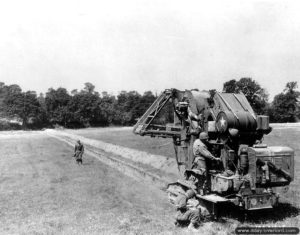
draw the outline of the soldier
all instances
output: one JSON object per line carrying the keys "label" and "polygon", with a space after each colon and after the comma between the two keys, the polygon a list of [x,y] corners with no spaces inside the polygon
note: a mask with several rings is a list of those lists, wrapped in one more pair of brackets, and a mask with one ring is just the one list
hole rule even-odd
{"label": "soldier", "polygon": [[207,162],[208,160],[212,160],[221,161],[221,159],[214,157],[209,151],[207,147],[208,145],[208,134],[205,132],[201,132],[198,139],[196,139],[193,145],[193,153],[195,157],[194,161],[193,162],[192,169],[196,170],[199,176],[202,185],[201,190],[202,190],[201,194],[203,194],[208,190],[207,185],[208,177]]}
{"label": "soldier", "polygon": [[82,158],[84,151],[84,147],[82,143],[81,144],[80,140],[78,140],[76,145],[75,146],[75,151],[74,156],[76,159],[77,164],[81,163],[82,165]]}
{"label": "soldier", "polygon": [[186,96],[184,96],[181,102],[178,102],[177,106],[176,104],[176,110],[175,110],[179,116],[181,116],[184,121],[185,119],[185,125],[189,126],[188,127],[188,132],[193,135],[198,135],[200,131],[201,128],[200,125],[199,125],[202,119],[202,115],[196,115],[192,110],[190,106],[188,97]]}
{"label": "soldier", "polygon": [[176,207],[177,211],[175,219],[176,219],[175,224],[175,225],[180,226],[187,224],[189,224],[187,229],[196,230],[199,225],[200,221],[200,210],[196,206],[200,203],[195,199],[191,199],[196,195],[194,191],[190,189],[184,194],[179,195],[176,199],[175,202]]}
{"label": "soldier", "polygon": [[190,107],[190,105],[187,110],[188,116],[187,122],[188,121],[190,125],[190,133],[194,135],[198,135],[200,132],[201,128],[200,123],[202,120],[202,114],[198,115],[197,115],[194,113],[192,111]]}
{"label": "soldier", "polygon": [[241,149],[239,157],[239,163],[238,172],[242,175],[246,175],[248,173],[249,165],[248,154],[247,147],[246,149],[245,147]]}

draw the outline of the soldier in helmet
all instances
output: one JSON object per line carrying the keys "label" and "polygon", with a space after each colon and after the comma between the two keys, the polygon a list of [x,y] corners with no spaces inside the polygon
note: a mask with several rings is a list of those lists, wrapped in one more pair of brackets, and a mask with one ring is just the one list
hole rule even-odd
{"label": "soldier in helmet", "polygon": [[77,164],[81,163],[82,165],[82,158],[84,151],[84,147],[80,140],[78,140],[76,145],[75,146],[75,151],[74,156],[76,159]]}
{"label": "soldier in helmet", "polygon": [[202,119],[202,115],[196,115],[192,110],[190,106],[190,104],[188,96],[185,94],[180,103],[179,101],[177,105],[176,106],[176,110],[175,110],[178,115],[182,117],[183,120],[185,120],[185,125],[189,126],[188,127],[188,131],[190,134],[197,135],[201,132],[200,131],[201,128],[199,124]]}
{"label": "soldier in helmet", "polygon": [[248,152],[246,147],[242,147],[244,148],[241,148],[239,156],[239,162],[238,166],[239,164],[238,170],[241,175],[246,175],[248,172],[249,167]]}
{"label": "soldier in helmet", "polygon": [[[250,186],[251,190],[255,190],[255,184],[253,180],[253,178],[251,174],[248,170],[249,170],[249,166],[248,151],[246,147],[242,147],[240,151],[239,158],[239,162],[238,173],[241,175],[245,182],[248,182]],[[267,175],[269,175],[268,173]]]}
{"label": "soldier in helmet", "polygon": [[198,204],[199,204],[198,200],[194,199],[196,195],[194,191],[190,189],[190,190],[186,191],[186,193],[178,196],[175,201],[175,204],[177,212],[175,218],[175,225],[180,226],[184,225],[188,225],[188,228],[192,230],[196,230],[200,223],[200,209],[197,208]]}
{"label": "soldier in helmet", "polygon": [[202,186],[202,190],[201,194],[203,194],[208,190],[207,186],[208,176],[207,164],[209,160],[221,161],[220,159],[213,156],[208,149],[208,135],[206,132],[202,132],[199,134],[199,138],[194,141],[193,148],[193,153],[195,157],[193,162],[192,169],[196,170],[199,176]]}

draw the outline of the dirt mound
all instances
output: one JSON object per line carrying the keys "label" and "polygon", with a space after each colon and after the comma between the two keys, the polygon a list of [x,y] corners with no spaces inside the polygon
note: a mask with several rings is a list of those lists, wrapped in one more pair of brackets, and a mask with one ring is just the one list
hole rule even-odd
{"label": "dirt mound", "polygon": [[73,141],[75,146],[76,140],[80,139],[85,145],[92,146],[96,148],[100,149],[106,152],[115,154],[123,157],[132,161],[144,164],[160,170],[168,174],[172,174],[177,175],[178,170],[177,165],[175,159],[168,158],[164,156],[158,155],[150,154],[146,152],[133,149],[113,144],[103,142],[103,141],[91,139],[77,135],[60,131],[48,129],[46,133],[66,139]]}
{"label": "dirt mound", "polygon": [[1,139],[10,138],[25,138],[29,137],[32,138],[37,137],[35,138],[40,138],[40,134],[44,132],[42,131],[25,131],[19,130],[21,131],[1,131],[0,133],[0,137]]}
{"label": "dirt mound", "polygon": [[72,157],[73,148],[61,141],[48,136],[44,133],[38,135],[21,133],[19,137],[13,138],[9,137],[3,141],[1,149],[0,176],[1,185],[0,198],[0,234],[127,234],[178,234],[172,222],[173,209],[165,199],[164,192],[142,181],[137,181],[106,165],[85,153],[83,165],[78,166]]}

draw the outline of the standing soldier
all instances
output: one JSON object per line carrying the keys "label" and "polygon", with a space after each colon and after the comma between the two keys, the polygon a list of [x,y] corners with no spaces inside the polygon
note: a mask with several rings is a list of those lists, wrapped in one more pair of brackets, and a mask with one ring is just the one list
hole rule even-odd
{"label": "standing soldier", "polygon": [[207,145],[208,147],[208,134],[205,132],[201,132],[198,139],[196,139],[193,145],[193,153],[195,157],[194,161],[193,162],[192,169],[197,170],[200,180],[202,185],[200,185],[202,192],[199,193],[203,194],[206,193],[208,189],[207,187],[208,175],[207,164],[207,160],[212,160],[221,161],[221,159],[214,157],[209,151]]}
{"label": "standing soldier", "polygon": [[76,145],[75,146],[75,151],[74,156],[76,159],[77,164],[81,163],[82,165],[82,158],[84,151],[84,147],[82,143],[81,144],[80,140],[78,140]]}
{"label": "standing soldier", "polygon": [[175,110],[178,115],[185,121],[184,125],[188,126],[188,131],[190,134],[197,135],[199,134],[201,128],[199,124],[202,119],[202,115],[201,114],[198,116],[194,113],[193,112],[189,104],[189,101],[187,97],[184,97],[183,100],[176,105],[176,109]]}

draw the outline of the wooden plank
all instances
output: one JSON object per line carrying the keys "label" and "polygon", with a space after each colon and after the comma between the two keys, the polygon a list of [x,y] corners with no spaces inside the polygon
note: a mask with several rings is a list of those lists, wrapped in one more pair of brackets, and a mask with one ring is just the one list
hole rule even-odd
{"label": "wooden plank", "polygon": [[197,198],[201,199],[215,203],[222,202],[226,202],[229,200],[225,198],[217,195],[216,194],[202,195],[204,196],[197,194],[197,196],[196,194]]}

